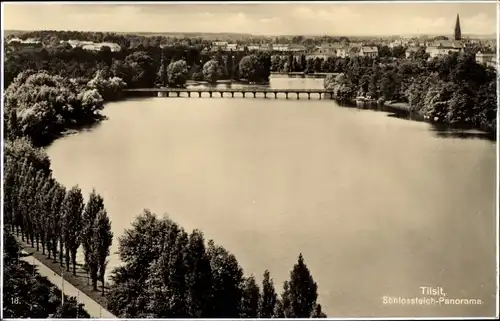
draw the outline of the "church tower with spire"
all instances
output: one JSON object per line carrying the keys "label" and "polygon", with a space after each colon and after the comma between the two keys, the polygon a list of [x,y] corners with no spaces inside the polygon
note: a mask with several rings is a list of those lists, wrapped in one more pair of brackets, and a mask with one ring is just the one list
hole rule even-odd
{"label": "church tower with spire", "polygon": [[456,23],[455,27],[454,38],[456,41],[460,41],[462,39],[461,35],[461,31],[460,24],[459,16],[457,13]]}

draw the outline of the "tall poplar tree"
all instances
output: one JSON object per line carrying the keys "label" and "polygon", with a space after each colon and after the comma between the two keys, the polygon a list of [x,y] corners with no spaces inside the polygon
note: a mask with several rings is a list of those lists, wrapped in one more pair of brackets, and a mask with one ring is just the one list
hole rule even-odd
{"label": "tall poplar tree", "polygon": [[105,273],[108,262],[108,257],[110,253],[110,248],[112,244],[113,234],[111,231],[111,223],[108,216],[106,211],[103,209],[101,209],[96,216],[93,231],[93,240],[94,244],[91,248],[93,249],[93,254],[89,255],[96,257],[93,260],[97,261],[98,271],[98,276],[102,284],[102,295],[104,295],[105,287]]}
{"label": "tall poplar tree", "polygon": [[264,273],[264,276],[262,284],[262,295],[260,300],[259,309],[259,318],[269,318],[273,317],[274,312],[277,300],[277,295],[274,286],[273,281],[270,276],[270,273],[267,269]]}
{"label": "tall poplar tree", "polygon": [[81,241],[82,221],[82,213],[84,205],[83,198],[80,188],[78,186],[74,186],[67,193],[62,207],[64,224],[63,236],[66,258],[66,268],[69,273],[70,265],[70,258],[73,264],[73,274],[76,275],[76,253]]}
{"label": "tall poplar tree", "polygon": [[92,255],[95,246],[94,231],[94,226],[98,213],[102,210],[104,210],[104,202],[102,197],[96,193],[94,189],[91,193],[88,201],[83,212],[82,225],[82,243],[84,255],[85,268],[90,275],[95,290],[97,290],[97,284],[98,266],[97,257]]}
{"label": "tall poplar tree", "polygon": [[302,254],[299,254],[298,263],[294,265],[289,282],[290,306],[294,317],[305,318],[310,318],[315,307],[318,296],[316,283],[313,279],[308,268],[304,262]]}

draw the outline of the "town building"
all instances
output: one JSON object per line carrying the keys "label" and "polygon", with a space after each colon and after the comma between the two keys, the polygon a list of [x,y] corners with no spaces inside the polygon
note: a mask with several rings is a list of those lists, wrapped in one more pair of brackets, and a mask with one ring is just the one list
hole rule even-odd
{"label": "town building", "polygon": [[228,42],[222,42],[218,41],[220,42],[214,42],[213,41],[212,46],[219,47],[224,47],[228,45]]}
{"label": "town building", "polygon": [[359,52],[359,56],[364,57],[374,58],[378,57],[378,48],[374,46],[375,47],[370,47],[364,46],[360,48]]}
{"label": "town building", "polygon": [[8,44],[16,43],[23,44],[32,44],[30,45],[36,44],[40,44],[41,42],[42,41],[33,38],[29,38],[25,40],[23,40],[19,38],[16,37],[11,39],[8,42]]}
{"label": "town building", "polygon": [[426,49],[426,53],[428,53],[430,57],[431,58],[429,59],[442,57],[450,54],[451,53],[457,52],[458,53],[463,52],[463,47],[459,46],[443,45],[439,44],[441,45],[428,47]]}
{"label": "town building", "polygon": [[82,49],[92,51],[98,51],[102,49],[103,47],[107,47],[113,52],[117,52],[121,50],[121,48],[118,44],[114,43],[106,42],[102,42],[104,43],[96,43],[84,44],[82,47]]}
{"label": "town building", "polygon": [[408,60],[410,58],[421,49],[421,47],[415,46],[411,46],[410,48],[409,46],[405,52],[405,55]]}
{"label": "town building", "polygon": [[272,50],[275,51],[285,52],[289,51],[289,45],[287,44],[273,44],[272,46]]}
{"label": "town building", "polygon": [[311,58],[313,59],[318,58],[326,60],[330,57],[340,57],[345,56],[345,45],[344,45],[340,43],[334,43],[332,44],[323,44],[320,46],[318,46],[310,53],[307,56],[308,59]]}
{"label": "town building", "polygon": [[294,53],[299,54],[305,53],[306,49],[306,47],[302,45],[295,44],[291,44],[289,47],[289,51]]}
{"label": "town building", "polygon": [[430,58],[441,57],[453,52],[463,52],[464,48],[464,43],[460,40],[440,40],[442,41],[437,41],[430,43],[426,49],[426,53],[430,54]]}
{"label": "town building", "polygon": [[493,52],[483,52],[479,51],[476,55],[475,60],[476,58],[476,63],[484,65],[491,65],[492,63],[492,61],[494,65],[496,61],[496,54]]}
{"label": "town building", "polygon": [[237,51],[238,49],[238,44],[227,44],[225,48],[225,51]]}
{"label": "town building", "polygon": [[260,44],[259,49],[261,51],[271,51],[272,49],[272,44]]}
{"label": "town building", "polygon": [[250,51],[258,51],[260,49],[260,45],[258,44],[251,44],[247,46],[247,49]]}

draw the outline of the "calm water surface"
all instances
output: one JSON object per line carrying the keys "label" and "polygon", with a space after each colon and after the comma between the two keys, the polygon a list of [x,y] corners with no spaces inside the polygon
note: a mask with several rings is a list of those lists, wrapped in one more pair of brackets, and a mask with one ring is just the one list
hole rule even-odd
{"label": "calm water surface", "polygon": [[[197,228],[236,255],[247,275],[254,274],[260,279],[265,269],[269,269],[279,291],[301,251],[319,287],[320,302],[328,316],[486,316],[495,313],[495,143],[486,140],[445,137],[434,130],[430,124],[391,117],[387,113],[341,107],[329,100],[289,99],[213,98],[150,98],[108,104],[104,112],[110,119],[90,130],[58,140],[48,148],[56,178],[66,186],[79,185],[87,197],[93,187],[104,197],[115,235],[113,253],[117,250],[117,239],[143,209],[148,208],[160,215],[166,213],[188,230]],[[483,305],[427,306],[382,305],[382,296],[419,297],[421,286],[442,286],[449,298],[482,299]],[[322,79],[273,78],[271,84],[275,88],[322,88]],[[109,265],[110,269],[120,263],[114,254]]]}

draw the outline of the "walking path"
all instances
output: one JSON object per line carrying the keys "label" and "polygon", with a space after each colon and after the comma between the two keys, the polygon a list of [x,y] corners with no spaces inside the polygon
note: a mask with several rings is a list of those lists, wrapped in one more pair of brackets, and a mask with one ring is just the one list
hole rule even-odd
{"label": "walking path", "polygon": [[[95,318],[106,319],[117,319],[117,318],[92,299],[72,285],[66,281],[63,282],[62,278],[52,270],[38,260],[32,256],[28,256],[20,259],[36,266],[38,271],[41,275],[45,277],[52,283],[58,287],[65,295],[70,296],[76,297],[78,302],[84,304],[84,309],[89,313],[91,317]],[[23,254],[29,254],[23,250]]]}

